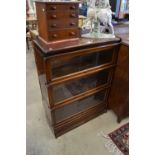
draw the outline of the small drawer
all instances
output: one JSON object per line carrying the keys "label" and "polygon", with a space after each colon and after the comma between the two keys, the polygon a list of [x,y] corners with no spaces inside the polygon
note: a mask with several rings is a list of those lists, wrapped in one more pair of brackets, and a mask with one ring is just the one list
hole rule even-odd
{"label": "small drawer", "polygon": [[64,12],[66,10],[70,10],[70,11],[74,10],[78,10],[78,3],[76,4],[69,4],[65,3],[67,4],[47,4],[47,6],[46,7],[48,12],[56,12],[54,11]]}
{"label": "small drawer", "polygon": [[74,19],[72,20],[60,20],[62,21],[58,20],[52,20],[48,21],[48,29],[51,30],[61,28],[69,28],[78,27],[78,21]]}
{"label": "small drawer", "polygon": [[60,40],[67,39],[75,38],[79,37],[79,29],[77,28],[73,28],[75,29],[63,29],[51,31],[49,31],[49,40],[52,41]]}
{"label": "small drawer", "polygon": [[88,109],[96,106],[100,104],[103,104],[103,107],[106,107],[106,98],[107,90],[105,90],[100,92],[99,92],[95,94],[82,99],[65,106],[55,110],[55,115],[56,123],[58,123],[78,113],[88,110]]}
{"label": "small drawer", "polygon": [[60,11],[67,8],[68,7],[64,5],[63,7],[63,5],[53,4],[48,5],[50,4],[46,5],[47,11],[49,12]]}
{"label": "small drawer", "polygon": [[62,23],[63,24],[62,20],[64,19],[65,20],[73,19],[77,19],[78,22],[78,12],[76,11],[68,11],[64,12],[60,11],[62,12],[52,12],[47,14],[47,19],[50,20],[60,20]]}
{"label": "small drawer", "polygon": [[79,8],[79,4],[71,4],[68,6],[70,10],[78,10]]}

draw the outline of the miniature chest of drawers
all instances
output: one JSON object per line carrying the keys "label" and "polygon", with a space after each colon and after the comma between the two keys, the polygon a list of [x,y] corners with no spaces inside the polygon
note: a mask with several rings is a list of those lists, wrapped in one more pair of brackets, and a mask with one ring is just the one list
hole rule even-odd
{"label": "miniature chest of drawers", "polygon": [[62,48],[52,49],[41,45],[39,40],[34,40],[34,51],[39,80],[42,95],[42,99],[43,103],[46,113],[47,119],[56,137],[57,137],[78,126],[84,123],[101,114],[107,110],[107,102],[112,80],[113,80],[113,74],[116,66],[118,51],[120,43],[120,38],[108,39],[92,39],[80,38],[76,45],[68,46]]}
{"label": "miniature chest of drawers", "polygon": [[79,30],[78,25],[79,3],[77,2],[56,2],[40,1],[36,1],[36,9],[38,24],[39,36],[43,39],[48,42],[62,40],[75,38],[79,38]]}

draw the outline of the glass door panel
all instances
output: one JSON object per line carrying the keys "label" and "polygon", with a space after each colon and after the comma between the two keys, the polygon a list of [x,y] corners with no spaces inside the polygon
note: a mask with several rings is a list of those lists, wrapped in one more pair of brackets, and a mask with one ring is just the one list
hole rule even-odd
{"label": "glass door panel", "polygon": [[61,108],[55,110],[55,114],[56,122],[59,122],[73,115],[78,113],[79,112],[84,111],[89,108],[97,105],[102,103],[104,107],[105,101],[105,97],[107,96],[105,96],[107,91],[102,91],[100,92],[99,92],[95,94],[78,101],[72,103]]}
{"label": "glass door panel", "polygon": [[108,50],[106,51],[105,51],[94,53],[89,54],[75,57],[70,58],[66,58],[59,60],[57,59],[52,61],[52,65],[51,63],[52,69],[52,78],[60,77],[63,76],[80,71],[94,67],[105,64],[108,64],[112,62],[113,52],[113,50]]}
{"label": "glass door panel", "polygon": [[103,85],[108,84],[108,78],[110,71],[108,70],[104,70],[100,72],[99,72],[96,74],[90,75],[86,77],[80,78],[82,79],[77,79],[66,82],[65,83],[53,86],[53,102],[56,104],[61,101],[63,101],[63,100],[77,95],[85,92],[95,88]]}

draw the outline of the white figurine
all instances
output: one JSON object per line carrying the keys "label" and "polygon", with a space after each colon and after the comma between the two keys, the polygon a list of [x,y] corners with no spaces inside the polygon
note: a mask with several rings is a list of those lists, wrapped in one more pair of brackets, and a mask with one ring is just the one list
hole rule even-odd
{"label": "white figurine", "polygon": [[97,15],[99,19],[100,23],[104,26],[100,26],[100,32],[106,33],[104,32],[108,29],[110,34],[114,34],[114,31],[112,23],[112,13],[111,9],[107,8],[105,9],[101,9],[99,13]]}
{"label": "white figurine", "polygon": [[[87,3],[88,7],[87,16],[87,21],[86,19],[85,23],[82,28],[85,29],[89,29],[92,36],[93,32],[94,33],[96,38],[97,37],[104,38],[105,36],[108,37],[114,37],[114,31],[112,23],[112,14],[111,7],[109,3],[109,0],[88,0]],[[110,35],[102,35],[108,33]],[[89,35],[88,35],[86,36],[91,36]]]}

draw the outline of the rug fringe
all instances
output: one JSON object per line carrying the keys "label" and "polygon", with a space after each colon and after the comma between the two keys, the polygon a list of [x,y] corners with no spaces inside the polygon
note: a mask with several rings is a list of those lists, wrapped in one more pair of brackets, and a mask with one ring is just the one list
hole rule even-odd
{"label": "rug fringe", "polygon": [[105,138],[106,140],[105,146],[109,152],[115,155],[123,155],[123,154],[117,147],[108,135],[101,131],[98,135],[99,136],[101,136]]}

